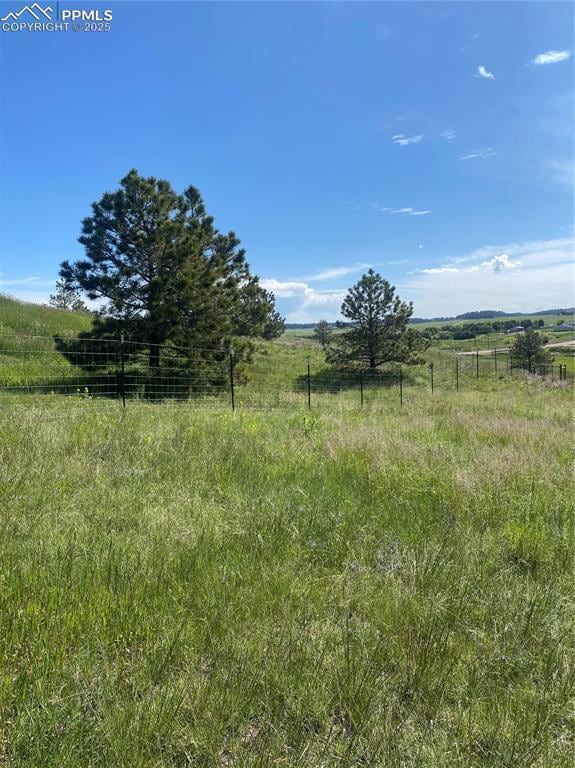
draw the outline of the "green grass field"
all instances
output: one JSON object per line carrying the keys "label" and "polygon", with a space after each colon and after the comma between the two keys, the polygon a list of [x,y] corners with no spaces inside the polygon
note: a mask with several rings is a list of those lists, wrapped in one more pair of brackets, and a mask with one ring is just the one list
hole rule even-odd
{"label": "green grass field", "polygon": [[416,390],[407,406],[347,411],[230,414],[136,405],[124,414],[92,400],[85,409],[69,409],[67,401],[48,413],[2,409],[0,439],[3,474],[0,615],[0,756],[13,766],[174,766],[190,765],[571,766],[573,736],[570,706],[573,692],[573,502],[570,391],[555,384],[517,381],[512,388],[429,397]]}
{"label": "green grass field", "polygon": [[[412,371],[401,408],[396,384],[367,392],[361,409],[356,387],[315,397],[309,412],[304,394],[293,387],[279,410],[248,410],[250,393],[262,397],[284,378],[296,382],[308,357],[314,369],[324,365],[318,344],[283,337],[275,345],[259,344],[249,386],[239,390],[234,414],[224,393],[215,410],[131,401],[124,412],[118,400],[50,395],[39,398],[0,395],[0,764],[25,768],[138,768],[316,766],[568,768],[575,748],[574,513],[572,390],[568,383],[535,377],[473,376],[473,358],[459,393],[447,375],[455,358],[448,350],[430,350],[439,377],[432,397],[426,369]],[[15,346],[0,367],[31,354]],[[38,371],[54,351],[34,360]]]}

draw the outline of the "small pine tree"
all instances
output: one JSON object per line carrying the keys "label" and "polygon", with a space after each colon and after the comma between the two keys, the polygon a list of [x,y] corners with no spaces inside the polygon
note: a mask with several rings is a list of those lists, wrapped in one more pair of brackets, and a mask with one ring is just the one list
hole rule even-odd
{"label": "small pine tree", "polygon": [[402,301],[395,293],[395,287],[371,269],[349,291],[342,305],[341,313],[350,323],[350,328],[339,336],[328,353],[331,362],[341,365],[367,363],[372,371],[387,362],[418,363],[422,361],[420,353],[429,347],[429,340],[417,331],[406,327],[413,312],[413,305]]}
{"label": "small pine tree", "polygon": [[56,292],[50,296],[49,303],[50,305],[63,310],[78,312],[87,312],[88,308],[84,302],[80,297],[78,291],[71,287],[67,286],[63,279],[56,280]]}
{"label": "small pine tree", "polygon": [[324,351],[326,350],[331,340],[332,334],[333,333],[328,322],[325,320],[320,320],[314,329],[314,335],[316,339],[321,345]]}

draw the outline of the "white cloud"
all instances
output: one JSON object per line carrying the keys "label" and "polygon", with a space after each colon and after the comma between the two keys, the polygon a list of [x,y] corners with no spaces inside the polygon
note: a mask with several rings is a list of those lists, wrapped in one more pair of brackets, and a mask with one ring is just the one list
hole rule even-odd
{"label": "white cloud", "polygon": [[455,130],[448,128],[441,132],[440,137],[445,138],[448,142],[452,142],[455,139],[457,135]]}
{"label": "white cloud", "polygon": [[397,287],[402,298],[414,300],[416,315],[428,317],[458,314],[462,312],[483,309],[499,309],[507,311],[531,311],[559,306],[572,306],[574,302],[573,291],[573,263],[575,239],[563,239],[521,242],[497,246],[485,246],[469,254],[454,258],[451,262],[437,267],[428,268],[411,275],[404,284]]}
{"label": "white cloud", "polygon": [[430,210],[419,210],[412,207],[395,208],[389,207],[383,207],[376,203],[372,203],[370,206],[381,212],[392,214],[401,214],[415,216],[427,215],[433,212]]}
{"label": "white cloud", "polygon": [[314,291],[304,281],[281,281],[274,278],[266,278],[260,280],[260,283],[265,290],[272,291],[276,298],[290,298],[304,294],[308,291]]}
{"label": "white cloud", "polygon": [[420,270],[424,274],[459,273],[471,273],[480,271],[491,270],[494,272],[500,272],[510,269],[518,269],[522,266],[520,261],[513,262],[505,252],[501,254],[494,256],[489,260],[482,262],[478,265],[474,265],[467,267],[445,266],[435,268],[431,268]]}
{"label": "white cloud", "polygon": [[[529,311],[556,306],[573,306],[572,270],[575,240],[571,238],[560,238],[552,240],[527,241],[496,245],[487,245],[466,254],[455,256],[436,266],[432,266],[407,275],[403,281],[396,281],[401,299],[414,301],[416,315],[427,317],[453,315],[467,311],[483,309],[500,309],[508,311]],[[316,322],[323,317],[331,320],[339,317],[341,304],[347,293],[347,288],[355,279],[350,280],[345,287],[319,290],[310,283],[319,275],[333,271],[326,269],[305,278],[286,280],[272,278],[260,281],[265,288],[274,292],[279,302],[279,309],[289,322]],[[406,263],[402,261],[378,262],[378,266]]]}
{"label": "white cloud", "polygon": [[520,261],[513,262],[505,252],[500,255],[494,257],[490,260],[482,263],[478,268],[479,269],[487,267],[498,273],[510,269],[518,269],[522,266]]}
{"label": "white cloud", "polygon": [[273,278],[259,280],[261,284],[266,290],[271,290],[277,299],[283,300],[281,310],[285,315],[288,322],[314,322],[324,316],[330,319],[339,316],[342,302],[347,292],[347,288],[328,290],[317,290],[304,281],[283,281]]}
{"label": "white cloud", "polygon": [[[276,299],[280,300],[280,310],[285,316],[288,322],[315,322],[323,317],[334,318],[339,316],[342,303],[347,293],[348,286],[329,289],[319,289],[309,284],[315,282],[326,281],[367,270],[371,264],[357,262],[350,265],[323,269],[305,277],[288,280],[282,280],[275,278],[265,278],[260,280],[260,284],[267,290],[272,291]],[[356,282],[355,278],[348,283]]]}
{"label": "white cloud", "polygon": [[39,304],[49,304],[50,293],[55,290],[55,279],[48,279],[38,276],[31,276],[5,279],[0,273],[0,293],[24,301]]}
{"label": "white cloud", "polygon": [[460,157],[460,160],[466,160],[478,158],[483,159],[493,156],[497,154],[492,147],[488,147],[488,148],[477,150],[474,152]]}
{"label": "white cloud", "polygon": [[532,61],[533,64],[538,65],[542,65],[558,63],[569,59],[571,55],[571,52],[566,50],[560,51],[555,51],[551,50],[544,53],[537,55]]}
{"label": "white cloud", "polygon": [[432,212],[428,210],[421,211],[416,208],[409,207],[403,208],[391,208],[388,206],[384,207],[378,203],[369,203],[369,207],[381,212],[382,213],[402,213],[408,216],[427,216],[427,214]]}
{"label": "white cloud", "polygon": [[477,67],[477,71],[474,76],[477,78],[487,79],[490,80],[494,80],[495,76],[490,72],[482,65]]}
{"label": "white cloud", "polygon": [[50,293],[43,291],[37,291],[22,289],[17,289],[4,292],[0,290],[0,293],[19,300],[36,304],[49,304]]}
{"label": "white cloud", "polygon": [[14,278],[6,280],[0,276],[0,288],[11,286],[21,286],[44,287],[55,288],[55,279],[47,279],[37,276],[32,276],[20,278]]}
{"label": "white cloud", "polygon": [[304,279],[309,282],[329,280],[355,273],[368,268],[371,265],[364,263],[356,263],[351,265],[331,268],[327,268],[304,278]]}
{"label": "white cloud", "polygon": [[411,137],[407,137],[402,134],[398,134],[392,137],[392,141],[393,143],[401,146],[405,146],[421,142],[423,135],[416,135]]}

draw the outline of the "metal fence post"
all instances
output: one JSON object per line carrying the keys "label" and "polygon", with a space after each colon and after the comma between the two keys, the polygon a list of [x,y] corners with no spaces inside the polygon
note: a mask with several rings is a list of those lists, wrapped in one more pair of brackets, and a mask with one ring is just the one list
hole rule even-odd
{"label": "metal fence post", "polygon": [[308,406],[308,410],[311,410],[311,385],[310,364],[308,359],[307,366],[307,392]]}
{"label": "metal fence post", "polygon": [[479,379],[479,351],[477,348],[476,353],[476,378]]}
{"label": "metal fence post", "polygon": [[494,351],[494,371],[497,372],[497,349],[495,346]]}
{"label": "metal fence post", "polygon": [[431,392],[433,395],[434,391],[434,365],[432,361],[429,366],[430,371],[431,385]]}
{"label": "metal fence post", "polygon": [[233,354],[233,353],[229,353],[229,369],[230,383],[231,405],[232,411],[235,411],[235,403],[234,380]]}
{"label": "metal fence post", "polygon": [[402,367],[400,366],[399,374],[399,378],[400,398],[400,405],[403,405],[403,384]]}
{"label": "metal fence post", "polygon": [[459,359],[457,355],[456,356],[456,391],[459,391]]}
{"label": "metal fence post", "polygon": [[122,402],[124,410],[126,408],[125,383],[125,338],[122,332],[120,340],[120,385]]}
{"label": "metal fence post", "polygon": [[364,404],[364,400],[363,379],[363,373],[360,369],[360,397],[361,407],[363,408]]}

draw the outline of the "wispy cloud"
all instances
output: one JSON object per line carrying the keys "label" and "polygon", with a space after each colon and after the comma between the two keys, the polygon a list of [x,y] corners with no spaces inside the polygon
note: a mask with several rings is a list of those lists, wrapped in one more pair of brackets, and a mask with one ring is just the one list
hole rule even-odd
{"label": "wispy cloud", "polygon": [[566,186],[571,190],[572,190],[575,183],[575,165],[572,161],[562,162],[554,161],[547,164],[546,169],[551,175],[553,181]]}
{"label": "wispy cloud", "polygon": [[305,277],[304,280],[311,282],[317,282],[334,279],[359,272],[362,270],[369,268],[370,265],[366,263],[356,263],[351,265],[323,269],[316,273]]}
{"label": "wispy cloud", "polygon": [[455,130],[448,128],[441,132],[440,136],[445,139],[449,142],[451,142],[455,139],[457,135]]}
{"label": "wispy cloud", "polygon": [[488,71],[483,64],[477,67],[476,75],[475,73],[474,77],[483,79],[494,80],[495,78],[492,72]]}
{"label": "wispy cloud", "polygon": [[395,214],[402,214],[414,216],[418,216],[431,214],[433,212],[430,210],[421,210],[411,207],[394,208],[392,207],[384,207],[376,203],[371,203],[369,206],[379,211],[384,213]]}
{"label": "wispy cloud", "polygon": [[[478,39],[479,37],[479,33],[475,33],[470,37],[470,41],[474,41]],[[471,43],[465,44],[467,45],[462,46],[461,50],[464,51],[468,50],[472,47]]]}
{"label": "wispy cloud", "polygon": [[4,279],[0,273],[0,290],[4,287],[16,287],[20,286],[37,287],[44,287],[55,288],[55,279],[48,279],[37,276],[32,276],[8,279]]}
{"label": "wispy cloud", "polygon": [[401,146],[405,146],[418,143],[422,141],[424,135],[417,135],[408,137],[403,134],[397,134],[392,137],[392,141],[393,143]]}
{"label": "wispy cloud", "polygon": [[460,157],[460,160],[466,160],[479,158],[480,159],[484,159],[493,156],[497,154],[490,146],[488,148],[477,150],[469,154]]}
{"label": "wispy cloud", "polygon": [[544,53],[537,55],[532,61],[533,64],[538,65],[544,65],[557,63],[568,60],[571,56],[571,52],[567,50],[559,51],[550,50]]}

